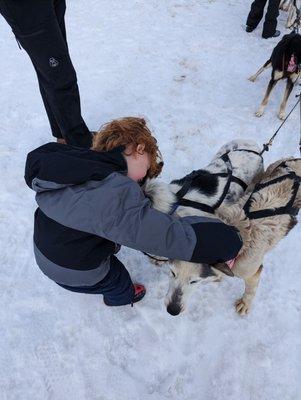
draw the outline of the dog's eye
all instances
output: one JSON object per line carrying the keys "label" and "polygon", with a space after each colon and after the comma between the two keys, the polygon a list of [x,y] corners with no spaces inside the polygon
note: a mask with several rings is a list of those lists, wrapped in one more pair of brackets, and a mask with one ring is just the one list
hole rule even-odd
{"label": "dog's eye", "polygon": [[176,278],[176,275],[172,269],[170,269],[170,271],[173,277]]}
{"label": "dog's eye", "polygon": [[193,280],[195,281],[190,281],[190,284],[194,284],[200,282],[197,280]]}

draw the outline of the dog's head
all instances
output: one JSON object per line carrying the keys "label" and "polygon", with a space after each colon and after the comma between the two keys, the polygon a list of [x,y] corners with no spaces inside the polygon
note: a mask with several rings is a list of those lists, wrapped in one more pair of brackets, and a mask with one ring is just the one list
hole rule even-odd
{"label": "dog's head", "polygon": [[169,289],[165,299],[165,303],[168,313],[172,315],[177,315],[184,311],[189,295],[201,284],[210,282],[219,281],[223,274],[234,276],[232,272],[226,264],[218,264],[213,267],[207,264],[199,264],[181,261],[177,261],[170,267]]}

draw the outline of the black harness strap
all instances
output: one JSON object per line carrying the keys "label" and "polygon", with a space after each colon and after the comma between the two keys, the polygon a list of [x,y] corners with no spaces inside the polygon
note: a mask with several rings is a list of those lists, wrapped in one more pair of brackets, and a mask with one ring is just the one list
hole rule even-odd
{"label": "black harness strap", "polygon": [[[301,181],[301,177],[297,176],[295,172],[292,171],[287,174],[279,177],[267,182],[257,184],[254,189],[251,195],[245,204],[243,208],[247,217],[250,219],[257,219],[269,217],[278,215],[282,215],[287,214],[295,216],[299,213],[299,209],[292,206],[295,200],[300,186]],[[252,198],[254,193],[258,192],[262,189],[272,185],[276,183],[284,181],[284,180],[289,179],[294,181],[292,189],[293,193],[291,198],[288,203],[284,206],[278,208],[254,211],[249,211],[253,200]],[[277,167],[288,167],[285,161]]]}
{"label": "black harness strap", "polygon": [[[186,195],[190,188],[194,179],[199,176],[201,170],[195,170],[185,178],[185,181],[182,187],[176,194],[177,202],[172,209],[172,214],[178,206],[182,206],[191,207],[214,215],[215,210],[220,207],[226,196],[229,190],[231,183],[234,182],[240,185],[244,191],[246,190],[248,185],[241,179],[233,175],[233,168],[228,153],[226,153],[220,157],[225,163],[227,168],[227,172],[221,173],[211,173],[211,175],[223,178],[228,178],[226,183],[222,194],[218,201],[212,206],[206,204],[193,201],[188,199],[184,199],[185,194]],[[244,151],[256,154],[262,158],[261,154],[257,152],[252,150],[242,149],[236,149],[235,151]]]}
{"label": "black harness strap", "polygon": [[213,207],[215,211],[221,205],[225,198],[229,190],[230,185],[232,180],[233,174],[233,170],[231,162],[229,158],[228,153],[225,153],[221,158],[225,163],[227,167],[227,174],[228,178],[221,197],[220,198]]}
{"label": "black harness strap", "polygon": [[182,187],[176,194],[177,198],[180,199],[184,197],[187,193],[195,177],[199,176],[199,171],[201,170],[195,170],[190,173],[190,174],[186,176],[185,181]]}
{"label": "black harness strap", "polygon": [[248,149],[237,149],[233,151],[242,151],[251,153],[256,154],[256,155],[261,157],[262,158],[264,157],[261,155],[262,154],[254,150]]}
{"label": "black harness strap", "polygon": [[178,205],[195,208],[196,209],[212,214],[214,214],[215,210],[212,206],[207,205],[203,203],[199,203],[191,200],[182,198],[178,200]]}

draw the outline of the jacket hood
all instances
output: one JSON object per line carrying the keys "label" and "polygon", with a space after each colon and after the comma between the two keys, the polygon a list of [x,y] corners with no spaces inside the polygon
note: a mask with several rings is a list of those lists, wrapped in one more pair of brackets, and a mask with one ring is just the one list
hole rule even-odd
{"label": "jacket hood", "polygon": [[25,169],[25,180],[28,186],[32,189],[39,192],[47,190],[52,190],[68,186],[81,184],[91,180],[103,180],[109,175],[114,172],[127,173],[127,164],[122,154],[124,147],[118,147],[108,152],[98,152],[83,148],[56,143],[47,143],[30,152],[27,157]]}

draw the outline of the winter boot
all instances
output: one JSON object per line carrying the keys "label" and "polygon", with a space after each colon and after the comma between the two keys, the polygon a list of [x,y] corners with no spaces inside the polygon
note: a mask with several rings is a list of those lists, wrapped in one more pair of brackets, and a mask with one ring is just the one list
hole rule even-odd
{"label": "winter boot", "polygon": [[145,295],[146,294],[146,290],[144,286],[144,285],[138,283],[134,283],[135,292],[134,295],[132,302],[132,305],[137,302],[141,300]]}

